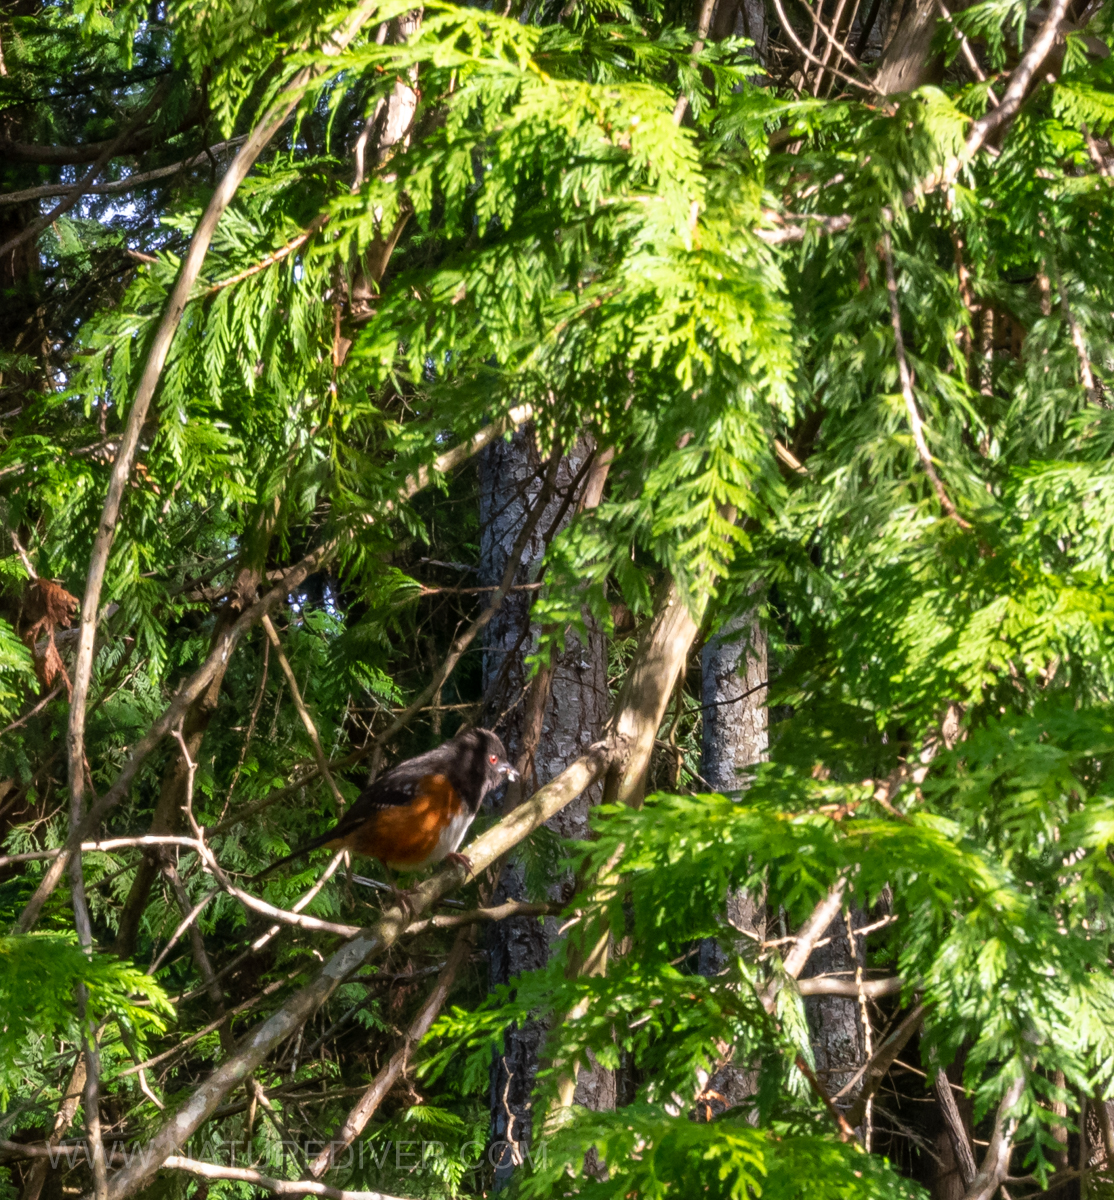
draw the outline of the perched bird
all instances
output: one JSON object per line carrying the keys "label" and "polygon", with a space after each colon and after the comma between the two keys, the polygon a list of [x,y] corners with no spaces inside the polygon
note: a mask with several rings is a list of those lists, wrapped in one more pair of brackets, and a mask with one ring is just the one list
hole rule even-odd
{"label": "perched bird", "polygon": [[258,873],[257,879],[318,847],[349,850],[358,855],[377,859],[389,868],[417,870],[448,859],[472,868],[466,857],[456,853],[485,795],[506,780],[518,779],[499,737],[488,729],[470,729],[426,753],[400,763],[370,784],[334,827]]}

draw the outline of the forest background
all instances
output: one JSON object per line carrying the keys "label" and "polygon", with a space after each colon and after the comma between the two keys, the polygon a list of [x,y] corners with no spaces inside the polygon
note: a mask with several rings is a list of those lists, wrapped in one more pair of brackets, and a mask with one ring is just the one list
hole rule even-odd
{"label": "forest background", "polygon": [[[1114,877],[1112,325],[1114,318],[1114,23],[1106,0],[986,0],[950,11],[941,0],[572,0],[489,8],[327,0],[4,0],[0,5],[0,568],[0,1190],[15,1200],[319,1196],[965,1197],[1102,1196],[1114,1187]],[[523,776],[484,806],[468,841],[474,876],[451,864],[419,878],[402,908],[374,863],[321,852],[255,882],[255,873],[328,826],[378,772],[475,724],[497,729]]]}

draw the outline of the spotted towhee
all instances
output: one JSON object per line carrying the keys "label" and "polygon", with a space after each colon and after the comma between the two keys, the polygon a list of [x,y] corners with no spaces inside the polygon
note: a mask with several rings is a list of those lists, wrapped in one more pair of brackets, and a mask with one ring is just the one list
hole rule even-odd
{"label": "spotted towhee", "polygon": [[256,879],[320,846],[350,850],[359,855],[374,858],[391,868],[417,870],[448,859],[470,865],[457,851],[485,795],[505,780],[518,778],[497,735],[485,729],[471,729],[428,752],[397,765],[372,782],[333,828],[260,872]]}

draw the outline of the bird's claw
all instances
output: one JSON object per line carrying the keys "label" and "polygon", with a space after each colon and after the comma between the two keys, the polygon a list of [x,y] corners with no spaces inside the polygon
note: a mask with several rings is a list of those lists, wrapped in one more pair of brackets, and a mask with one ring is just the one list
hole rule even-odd
{"label": "bird's claw", "polygon": [[468,876],[475,876],[474,867],[469,857],[459,852],[454,851],[446,855],[445,861],[464,867]]}
{"label": "bird's claw", "polygon": [[412,919],[415,914],[415,910],[410,891],[392,887],[392,898],[402,910],[404,915],[408,920]]}

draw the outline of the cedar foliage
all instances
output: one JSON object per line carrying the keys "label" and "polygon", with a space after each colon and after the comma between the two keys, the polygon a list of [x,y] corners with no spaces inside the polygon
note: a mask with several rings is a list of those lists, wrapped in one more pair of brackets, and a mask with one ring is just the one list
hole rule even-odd
{"label": "cedar foliage", "polygon": [[[843,82],[810,95],[784,36],[761,65],[744,37],[698,39],[686,5],[588,3],[497,11],[433,3],[403,38],[407,5],[386,2],[344,54],[328,49],[343,3],[77,1],[0,10],[5,194],[62,179],[18,147],[114,139],[162,86],[159,106],[99,178],[184,164],[147,185],[90,194],[41,233],[34,268],[6,276],[0,447],[0,661],[0,798],[7,854],[32,853],[64,842],[66,695],[44,704],[59,650],[27,648],[69,616],[35,609],[36,595],[81,594],[111,462],[151,336],[221,164],[280,87],[307,64],[319,68],[300,107],[225,213],[171,351],[109,561],[86,739],[92,785],[101,793],[182,680],[202,661],[238,562],[278,569],[328,537],[340,539],[337,561],[289,600],[282,640],[346,800],[358,794],[368,742],[427,681],[476,597],[421,589],[454,586],[477,553],[472,468],[399,506],[400,483],[443,449],[527,401],[544,451],[586,435],[616,450],[605,499],[549,545],[535,660],[619,600],[640,620],[666,574],[712,628],[758,585],[778,663],[771,758],[732,797],[706,796],[691,769],[636,808],[601,806],[590,843],[565,847],[584,881],[570,938],[548,968],[490,996],[474,972],[420,1053],[422,1091],[394,1097],[373,1136],[437,1141],[422,1170],[342,1164],[328,1181],[432,1196],[484,1193],[487,1069],[510,1021],[551,1022],[537,1105],[552,1104],[560,1072],[591,1054],[630,1076],[635,1098],[612,1113],[550,1114],[544,1155],[516,1178],[522,1196],[918,1196],[927,1161],[906,1075],[879,1104],[873,1146],[845,1143],[796,1064],[812,1061],[800,994],[781,970],[783,945],[749,943],[725,922],[727,889],[749,888],[793,930],[839,878],[862,910],[883,904],[892,920],[870,936],[866,973],[900,977],[901,995],[871,1008],[876,1038],[915,1001],[927,1006],[922,1034],[907,1052],[930,1074],[958,1062],[982,1141],[1000,1116],[1014,1141],[1010,1195],[1032,1195],[1050,1179],[1099,1196],[1113,1164],[1087,1131],[1086,1110],[1114,1093],[1111,770],[1114,763],[1111,412],[1114,74],[1108,6],[1081,8],[1010,125],[945,188],[936,181],[1028,45],[1025,4],[987,0],[954,15],[992,82],[972,78],[953,30],[941,22],[937,81],[885,100]],[[67,901],[56,891],[35,934],[0,941],[5,1136],[31,1141],[49,1134],[80,1040],[72,989],[83,982],[100,1032],[105,1120],[119,1141],[140,1142],[224,1054],[188,943],[147,974],[182,916],[169,889],[152,890],[131,963],[108,954],[139,857],[134,847],[84,856],[97,953],[76,950]],[[258,630],[231,659],[199,763],[193,804],[226,870],[248,876],[333,820],[334,799],[318,779],[302,785],[312,748]],[[277,1174],[305,1177],[278,1143],[334,1130],[417,1003],[421,988],[367,982],[436,965],[448,944],[431,934],[338,995],[260,1074],[274,1111],[229,1101],[202,1135]],[[245,961],[261,920],[219,892],[198,920],[240,1034],[303,982],[332,937],[288,930]],[[474,655],[442,690],[447,713],[423,714],[385,748],[393,758],[424,749],[482,702]],[[709,1121],[692,1119],[701,1082],[728,1051],[756,1080],[751,1103]],[[901,381],[883,247],[890,240],[903,346],[934,469],[961,519],[947,516],[916,446]],[[144,833],[174,746],[149,759],[103,833]],[[308,911],[352,923],[372,919],[374,894],[337,876]],[[567,957],[607,927],[624,943],[604,976],[576,978]],[[7,866],[0,901],[10,925],[46,868],[38,859]],[[713,979],[691,974],[685,956],[695,937],[721,938],[730,966]],[[266,881],[265,898],[288,909],[317,876],[319,860]],[[373,153],[397,89],[417,88],[407,136]],[[194,854],[179,860],[191,904],[213,887]],[[400,235],[380,287],[363,270],[392,229]],[[353,185],[352,147],[370,118],[367,177]],[[554,868],[553,846],[534,838],[534,876]],[[4,238],[41,211],[12,201]],[[1062,1131],[1093,1148],[1064,1166]],[[185,1197],[199,1185],[165,1173],[157,1187]],[[128,1067],[159,1054],[148,1091]],[[805,467],[779,465],[779,442]]]}

